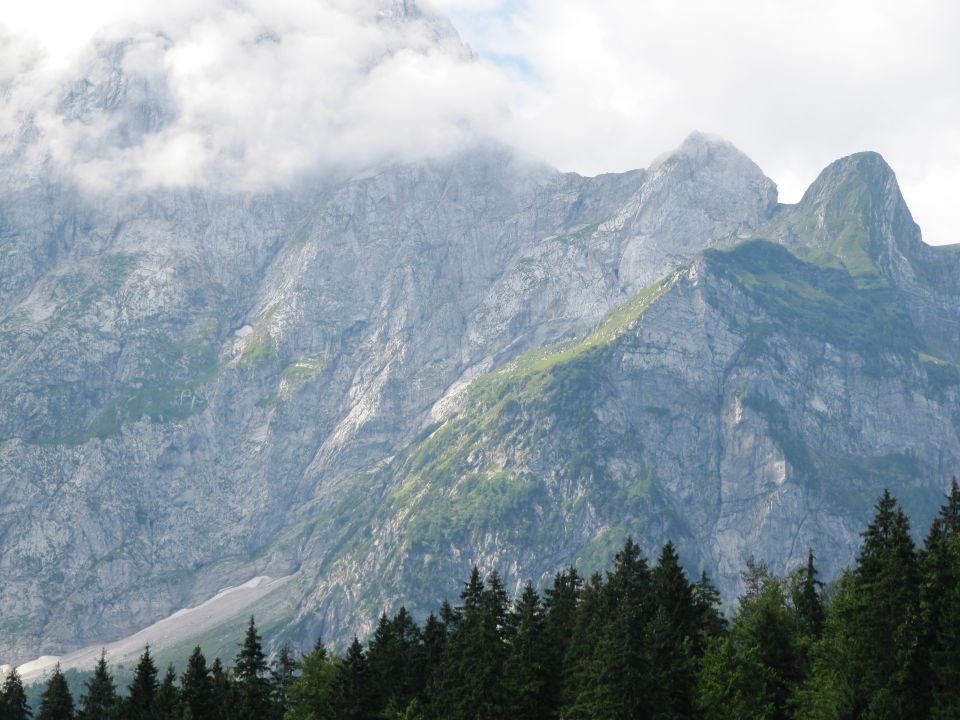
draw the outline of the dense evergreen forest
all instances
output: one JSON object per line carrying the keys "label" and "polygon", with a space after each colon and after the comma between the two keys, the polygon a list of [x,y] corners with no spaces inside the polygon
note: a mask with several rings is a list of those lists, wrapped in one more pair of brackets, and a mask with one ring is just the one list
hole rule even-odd
{"label": "dense evergreen forest", "polygon": [[[529,583],[511,603],[497,573],[483,577],[475,567],[454,607],[446,602],[420,626],[403,608],[393,617],[384,616],[366,646],[356,639],[343,655],[331,654],[320,641],[299,659],[285,646],[268,663],[253,618],[231,669],[207,660],[197,647],[179,676],[171,666],[162,677],[146,648],[122,697],[103,657],[76,702],[59,668],[49,677],[36,715],[39,720],[364,720],[538,720],[717,719],[960,719],[960,490],[955,482],[919,550],[911,538],[908,520],[888,491],[879,499],[855,565],[828,587],[818,581],[812,553],[806,565],[787,577],[775,577],[764,564],[750,561],[743,575],[745,590],[729,623],[720,613],[720,596],[705,576],[690,581],[672,544],[665,545],[652,568],[635,543],[628,539],[606,574],[583,578],[574,567],[559,573],[541,595]],[[0,718],[14,720],[32,717],[20,679],[14,671],[3,684]]]}

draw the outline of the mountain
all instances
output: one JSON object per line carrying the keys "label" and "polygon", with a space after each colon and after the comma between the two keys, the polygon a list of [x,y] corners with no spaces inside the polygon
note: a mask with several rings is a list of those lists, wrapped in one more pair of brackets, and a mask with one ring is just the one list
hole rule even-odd
{"label": "mountain", "polygon": [[[513,591],[528,578],[544,583],[565,563],[599,568],[629,533],[650,549],[670,538],[677,542],[690,567],[707,569],[730,596],[738,589],[738,573],[750,556],[760,556],[780,572],[799,567],[811,547],[828,573],[850,562],[873,497],[888,486],[924,523],[960,460],[955,290],[926,273],[956,268],[957,250],[923,246],[887,164],[873,153],[843,159],[826,169],[797,206],[778,206],[754,237],[725,250],[707,249],[609,313],[592,331],[579,338],[527,352],[471,383],[452,410],[399,452],[357,478],[317,538],[318,564],[313,571],[317,588],[306,607],[339,608],[360,603],[365,617],[401,601],[420,606],[457,592],[456,582],[475,563],[499,569]],[[341,623],[336,610],[327,610],[327,632]],[[930,317],[952,320],[939,327]]]}
{"label": "mountain", "polygon": [[[481,147],[450,159],[394,167],[343,183],[268,195],[173,191],[91,198],[44,181],[2,196],[5,246],[0,329],[0,475],[3,485],[3,638],[9,653],[48,654],[121,636],[257,575],[287,576],[306,560],[288,532],[330,511],[355,473],[414,438],[449,391],[533,347],[584,332],[604,314],[670,268],[690,246],[731,243],[762,221],[772,206],[773,186],[747,159],[726,144],[696,136],[650,171],[588,178],[556,172],[496,147]],[[724,212],[699,206],[709,196]]]}
{"label": "mountain", "polygon": [[[24,131],[0,178],[0,658],[15,662],[116,640],[261,575],[284,579],[272,594],[234,612],[256,611],[274,636],[310,643],[318,631],[336,642],[403,602],[420,610],[455,592],[471,563],[498,568],[513,588],[528,577],[541,580],[569,562],[598,567],[629,532],[648,550],[673,537],[690,566],[703,566],[731,593],[746,555],[757,554],[780,570],[793,568],[811,544],[827,572],[848,563],[874,497],[888,484],[921,522],[958,464],[958,250],[925,246],[883,158],[867,152],[831,164],[797,205],[778,205],[775,184],[729,142],[697,133],[645,170],[587,178],[555,170],[493,143],[478,143],[453,155],[307,179],[292,189],[181,189],[86,192],[37,157],[37,132]],[[130,79],[124,43],[103,47],[85,81],[69,88],[59,110],[78,124],[113,117],[110,148],[120,147],[168,123],[163,92]],[[381,9],[386,22],[422,21],[414,6],[396,2]],[[444,25],[429,24],[439,41],[453,43]]]}

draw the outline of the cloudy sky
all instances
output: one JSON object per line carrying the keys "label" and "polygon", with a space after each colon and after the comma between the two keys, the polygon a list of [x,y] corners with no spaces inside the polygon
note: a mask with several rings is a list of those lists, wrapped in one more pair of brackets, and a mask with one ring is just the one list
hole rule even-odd
{"label": "cloudy sky", "polygon": [[[783,202],[795,201],[824,165],[840,156],[865,149],[879,150],[898,173],[903,191],[929,243],[959,242],[957,214],[960,166],[960,4],[951,0],[782,0],[421,0],[421,4],[447,16],[476,55],[470,56],[434,22],[400,26],[375,20],[384,0],[33,0],[6,8],[0,22],[0,141],[21,137],[24,117],[32,117],[48,152],[91,186],[118,177],[139,185],[189,185],[227,178],[251,185],[285,182],[310,168],[441,154],[483,135],[507,142],[560,168],[589,174],[642,167],[695,129],[724,136],[752,157],[779,185]],[[171,109],[165,121],[137,131],[137,117],[90,113],[80,123],[64,115],[63,88],[91,71],[91,39],[134,38],[123,64],[143,93]]]}

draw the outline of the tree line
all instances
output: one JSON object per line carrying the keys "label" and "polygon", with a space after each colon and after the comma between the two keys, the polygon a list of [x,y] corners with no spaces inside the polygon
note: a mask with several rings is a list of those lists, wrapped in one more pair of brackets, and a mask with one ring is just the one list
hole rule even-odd
{"label": "tree line", "polygon": [[[179,676],[171,665],[161,679],[148,647],[140,658],[126,695],[119,695],[105,657],[101,658],[76,704],[58,666],[48,680],[36,716],[37,720],[634,720],[949,719],[960,718],[960,490],[955,480],[921,547],[912,540],[908,519],[888,491],[880,497],[854,565],[827,587],[819,581],[812,552],[805,566],[786,576],[775,576],[763,563],[749,561],[743,575],[745,589],[729,622],[720,612],[720,595],[704,573],[692,581],[681,566],[675,546],[667,542],[652,566],[631,539],[627,541],[606,573],[584,578],[574,566],[558,573],[541,595],[529,582],[512,602],[495,570],[485,577],[474,567],[455,606],[445,602],[419,626],[403,607],[392,618],[384,614],[366,645],[356,638],[343,654],[331,653],[320,640],[298,658],[284,645],[269,663],[253,618],[230,670],[216,658],[210,666],[198,646]],[[0,720],[31,718],[21,679],[14,671],[5,680],[0,697]]]}

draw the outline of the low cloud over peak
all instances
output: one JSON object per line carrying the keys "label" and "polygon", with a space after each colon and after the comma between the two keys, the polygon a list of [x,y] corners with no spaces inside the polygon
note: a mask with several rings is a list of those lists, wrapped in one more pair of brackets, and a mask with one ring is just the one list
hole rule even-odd
{"label": "low cloud over peak", "polygon": [[785,201],[797,200],[824,165],[860,149],[880,151],[897,172],[904,194],[928,242],[957,242],[952,199],[960,182],[960,85],[953,81],[960,58],[955,36],[960,6],[948,0],[918,0],[913,4],[860,0],[779,4],[757,0],[636,3],[629,0],[170,0],[93,0],[80,4],[36,0],[8,9],[0,23],[0,153],[18,153],[17,167],[45,167],[78,179],[87,187],[143,188],[205,185],[261,190],[334,169],[353,172],[388,162],[436,156],[490,137],[563,169],[592,174],[642,167],[698,127],[733,141],[777,181]]}
{"label": "low cloud over peak", "polygon": [[420,12],[412,2],[320,3],[206,3],[192,9],[180,8],[162,18],[132,17],[106,25],[68,64],[24,41],[6,46],[8,77],[0,78],[7,101],[0,131],[6,153],[15,152],[34,169],[51,163],[89,188],[138,188],[207,185],[255,190],[289,182],[303,175],[335,168],[353,170],[375,163],[443,154],[502,122],[506,84],[493,67],[476,59],[444,18]]}

